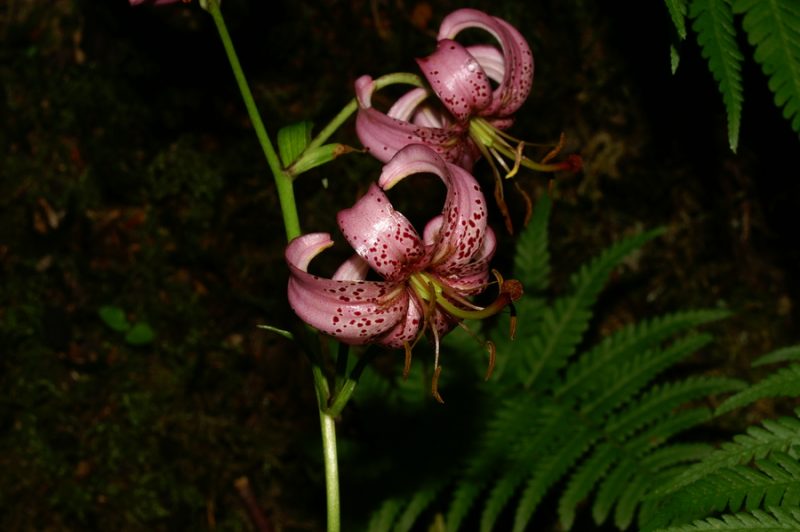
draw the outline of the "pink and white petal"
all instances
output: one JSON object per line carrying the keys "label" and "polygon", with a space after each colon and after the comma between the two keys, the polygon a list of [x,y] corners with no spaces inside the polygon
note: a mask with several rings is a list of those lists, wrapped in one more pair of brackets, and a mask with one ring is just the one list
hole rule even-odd
{"label": "pink and white petal", "polygon": [[353,255],[341,264],[332,277],[333,280],[365,280],[370,268],[369,264],[357,255]]}
{"label": "pink and white petal", "polygon": [[408,300],[407,313],[392,329],[388,331],[380,338],[376,339],[376,343],[387,347],[396,348],[403,348],[405,342],[412,344],[419,334],[424,324],[424,312],[417,298],[409,293]]}
{"label": "pink and white petal", "polygon": [[395,327],[407,313],[408,295],[403,285],[386,282],[339,280],[326,279],[306,272],[311,259],[324,249],[331,245],[330,234],[316,233],[295,238],[287,247],[285,255],[290,271],[288,287],[288,298],[291,307],[302,320],[321,331],[349,344],[360,344],[367,343]]}
{"label": "pink and white petal", "polygon": [[444,111],[439,109],[434,109],[431,105],[425,104],[416,109],[410,121],[419,126],[437,128],[445,128],[449,127],[452,121],[451,117]]}
{"label": "pink and white petal", "polygon": [[428,90],[421,88],[414,88],[397,99],[386,114],[390,117],[408,122],[411,122],[412,117],[421,104],[423,104],[429,95]]}
{"label": "pink and white petal", "polygon": [[[384,168],[378,182],[381,187],[387,190],[409,175],[420,173],[431,173],[440,177],[448,190],[442,214],[443,218],[433,243],[434,253],[431,264],[441,271],[448,271],[461,265],[469,263],[473,256],[481,249],[486,231],[487,215],[485,199],[475,178],[467,171],[455,165],[446,162],[429,149],[421,145],[411,145],[400,151]],[[427,231],[429,238],[433,231],[430,227]]]}
{"label": "pink and white petal", "polygon": [[442,215],[438,215],[429,221],[426,225],[423,231],[423,242],[427,245],[434,245],[438,238],[439,232],[444,221],[444,217]]}
{"label": "pink and white petal", "polygon": [[436,248],[434,260],[438,268],[446,269],[468,261],[481,248],[486,227],[486,206],[484,197],[476,180],[470,173],[459,167],[446,162],[425,146],[413,145],[400,151],[384,168],[377,184],[388,190],[405,177],[419,173],[431,173],[440,177],[447,188],[447,194],[442,214],[443,221],[432,220],[426,230],[429,239],[433,233],[434,227],[431,223],[437,224],[436,239],[433,243]]}
{"label": "pink and white petal", "polygon": [[388,162],[399,150],[412,143],[426,144],[447,159],[455,162],[461,160],[465,135],[462,131],[452,128],[445,129],[419,126],[408,122],[393,118],[372,108],[360,108],[356,120],[356,132],[363,145],[374,157],[383,162]]}
{"label": "pink and white petal", "polygon": [[424,267],[425,248],[416,230],[406,217],[394,209],[385,193],[373,183],[366,194],[355,203],[353,207],[340,211],[337,216],[337,221],[345,237],[358,255],[368,263],[370,267],[387,280],[395,282],[405,280],[411,273]]}
{"label": "pink and white petal", "polygon": [[434,91],[445,106],[458,122],[465,122],[472,116],[483,110],[491,103],[493,95],[490,81],[478,62],[461,44],[451,40],[440,40],[434,53],[424,58],[417,59],[418,64]]}
{"label": "pink and white petal", "polygon": [[517,110],[527,98],[531,90],[534,70],[533,56],[525,39],[515,28],[505,21],[474,9],[460,9],[445,17],[440,26],[438,39],[454,39],[457,34],[465,29],[475,27],[489,32],[498,42],[503,50],[504,66],[504,76],[499,86],[495,89],[492,103],[481,112],[481,116],[508,116]]}
{"label": "pink and white petal", "polygon": [[489,78],[499,84],[503,79],[505,71],[505,60],[503,54],[496,46],[488,45],[473,45],[466,48],[469,53],[476,59]]}
{"label": "pink and white petal", "polygon": [[468,263],[460,264],[456,267],[449,270],[443,270],[438,267],[430,269],[445,283],[463,296],[475,295],[481,292],[486,288],[489,277],[489,264],[494,255],[496,248],[496,237],[494,231],[487,225],[485,235],[481,249]]}

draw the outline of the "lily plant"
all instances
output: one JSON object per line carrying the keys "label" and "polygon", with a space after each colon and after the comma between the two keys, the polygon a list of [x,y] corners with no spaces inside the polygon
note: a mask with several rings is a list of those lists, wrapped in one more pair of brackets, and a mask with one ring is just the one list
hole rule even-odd
{"label": "lily plant", "polygon": [[[406,353],[405,374],[409,368],[412,347],[426,331],[433,338],[435,355],[432,395],[443,403],[437,387],[441,367],[439,363],[439,339],[464,319],[481,319],[495,314],[522,296],[521,284],[513,279],[505,282],[498,276],[499,296],[487,307],[476,306],[466,298],[485,290],[489,284],[489,264],[497,246],[494,232],[487,224],[486,202],[476,179],[463,168],[447,162],[426,145],[412,144],[402,149],[385,165],[378,181],[353,207],[338,213],[338,224],[345,238],[355,251],[355,255],[343,263],[330,279],[308,273],[309,261],[334,243],[328,233],[313,233],[294,239],[285,250],[290,272],[288,299],[296,314],[307,323],[345,343],[353,345],[373,343],[392,348],[404,348]],[[432,173],[442,179],[447,191],[442,213],[428,222],[421,236],[405,216],[394,208],[384,192],[411,174]],[[382,277],[381,281],[366,280],[370,270]],[[493,350],[490,346],[490,370],[493,363]]]}
{"label": "lily plant", "polygon": [[[561,141],[540,163],[524,155],[523,150],[529,144],[504,132],[514,123],[514,115],[529,96],[533,84],[534,62],[532,53],[524,37],[506,21],[474,9],[459,9],[444,18],[439,29],[437,50],[429,56],[416,60],[431,89],[416,87],[398,98],[385,114],[372,106],[372,99],[377,87],[371,76],[362,76],[354,83],[359,106],[356,128],[360,141],[372,155],[385,162],[406,145],[413,143],[425,143],[450,162],[471,170],[475,162],[482,156],[488,160],[496,180],[495,196],[506,220],[506,225],[510,232],[512,227],[503,196],[499,166],[508,178],[513,177],[521,166],[542,172],[577,171],[581,165],[580,157],[572,156],[560,163],[549,163],[560,151]],[[497,44],[480,44],[465,47],[453,39],[468,28],[477,28],[488,32]],[[432,93],[437,99],[431,102]]]}
{"label": "lily plant", "polygon": [[[471,169],[480,157],[488,158],[496,179],[495,196],[511,230],[497,165],[511,178],[521,166],[546,171],[577,168],[579,159],[550,164],[560,145],[538,163],[522,154],[527,144],[504,133],[530,92],[533,79],[533,56],[523,36],[506,21],[472,9],[459,9],[442,20],[436,52],[417,61],[430,87],[417,75],[396,72],[376,79],[364,75],[355,82],[355,98],[313,138],[310,121],[291,125],[278,132],[278,150],[273,146],[241,67],[220,8],[220,0],[199,0],[200,6],[212,15],[246,108],[276,184],[288,243],[284,254],[289,270],[288,303],[300,319],[317,331],[340,341],[339,373],[331,387],[314,344],[274,326],[263,327],[296,341],[311,359],[321,427],[329,532],[337,532],[341,529],[335,420],[347,403],[369,358],[362,356],[346,379],[348,346],[372,344],[405,351],[404,374],[408,374],[413,348],[424,335],[433,340],[434,372],[430,389],[435,399],[443,403],[438,387],[441,337],[468,319],[483,319],[509,308],[512,337],[515,322],[513,302],[523,295],[519,281],[507,280],[489,266],[498,242],[488,222],[487,202]],[[362,151],[326,141],[356,112],[356,130],[365,150],[385,164],[378,179],[354,205],[338,213],[337,224],[355,253],[328,278],[308,272],[311,261],[334,243],[329,233],[302,234],[292,183],[300,174],[345,154]],[[438,176],[447,190],[441,213],[433,217],[420,232],[392,204],[385,192],[415,173]],[[374,92],[397,82],[416,87],[398,99],[386,114],[371,106]],[[480,28],[494,37],[496,45],[463,46],[453,39],[467,28]],[[498,294],[488,305],[480,306],[470,299],[496,284]],[[184,3],[189,0],[129,0],[131,5]],[[482,342],[489,352],[488,379],[494,364],[494,345]],[[302,328],[299,334],[308,335],[311,328]]]}

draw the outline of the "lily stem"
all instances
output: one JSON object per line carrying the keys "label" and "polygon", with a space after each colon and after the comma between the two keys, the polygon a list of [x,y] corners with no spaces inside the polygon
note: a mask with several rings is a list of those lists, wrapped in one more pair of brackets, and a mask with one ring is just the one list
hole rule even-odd
{"label": "lily stem", "polygon": [[[358,108],[357,100],[354,98],[331,120],[309,144],[305,150],[306,152],[317,148],[323,145],[335,132]],[[422,80],[418,75],[410,73],[393,73],[381,77],[374,80],[376,90],[380,89],[393,84],[406,84],[418,87],[423,87],[424,85]]]}
{"label": "lily stem", "polygon": [[287,240],[291,240],[301,234],[300,226],[291,178],[283,168],[263,123],[240,63],[222,15],[219,4],[219,0],[207,0],[206,8],[213,18],[242,97],[252,124],[269,166],[273,174],[277,189],[286,233]]}
{"label": "lily stem", "polygon": [[[250,119],[275,181],[282,213],[287,240],[300,236],[301,231],[291,176],[284,170],[263,123],[239,61],[219,7],[219,0],[205,0],[203,7],[211,14],[219,34]],[[312,370],[319,408],[325,475],[328,523],[327,532],[341,532],[339,485],[335,419],[333,415],[327,412],[327,405],[330,395],[328,383],[319,364],[313,363]]]}

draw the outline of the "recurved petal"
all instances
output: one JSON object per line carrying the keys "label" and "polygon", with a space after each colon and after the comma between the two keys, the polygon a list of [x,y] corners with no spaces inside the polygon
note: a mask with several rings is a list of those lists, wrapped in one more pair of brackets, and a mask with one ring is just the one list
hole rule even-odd
{"label": "recurved petal", "polygon": [[489,79],[476,59],[463,46],[456,42],[448,39],[439,41],[435,52],[428,57],[416,59],[422,72],[441,101],[458,122],[465,122],[473,115],[484,109],[491,103],[493,95]]}
{"label": "recurved petal", "polygon": [[387,190],[409,175],[420,173],[431,173],[440,177],[446,186],[447,192],[445,203],[442,213],[443,219],[434,237],[432,229],[426,231],[426,240],[433,237],[433,255],[430,266],[443,275],[447,275],[458,271],[459,267],[469,263],[475,255],[481,252],[486,231],[487,216],[485,199],[475,178],[467,171],[455,165],[448,163],[427,147],[420,145],[412,145],[403,149],[384,167],[378,183],[383,189]]}
{"label": "recurved petal", "polygon": [[366,277],[370,269],[369,264],[358,255],[354,255],[341,264],[332,277],[333,280],[364,280]]}
{"label": "recurved petal", "polygon": [[333,244],[328,233],[312,233],[294,239],[286,248],[285,257],[290,270],[288,297],[290,305],[296,314],[305,322],[321,331],[349,344],[360,344],[367,343],[395,328],[407,314],[409,295],[404,286],[395,283],[358,280],[326,279],[307,272],[309,262],[322,251]]}
{"label": "recurved petal", "polygon": [[474,27],[483,29],[493,35],[500,45],[504,60],[503,79],[495,90],[492,103],[480,112],[481,116],[506,116],[515,112],[527,98],[532,86],[534,67],[533,56],[525,39],[515,28],[505,21],[474,9],[467,8],[454,11],[441,22],[438,39],[453,39],[462,30]]}
{"label": "recurved petal", "polygon": [[368,192],[350,208],[340,211],[336,217],[343,234],[355,251],[374,270],[388,281],[401,281],[406,279],[412,272],[424,267],[425,248],[416,230],[406,217],[394,209],[385,193],[377,185],[372,184]]}
{"label": "recurved petal", "polygon": [[441,279],[463,296],[475,295],[483,291],[486,287],[489,276],[489,265],[496,248],[496,237],[493,230],[487,225],[482,247],[469,262],[460,265],[456,268],[452,268],[446,272],[442,272],[437,269],[433,271],[440,274]]}
{"label": "recurved petal", "polygon": [[423,326],[423,311],[416,297],[409,293],[408,298],[409,299],[406,316],[402,317],[395,327],[376,340],[378,344],[393,348],[399,348],[403,347],[405,342],[413,343]]}
{"label": "recurved petal", "polygon": [[411,91],[402,97],[400,102],[393,105],[392,112],[397,116],[390,116],[370,106],[374,83],[369,76],[363,76],[356,81],[356,94],[359,105],[356,121],[356,132],[363,145],[374,157],[383,162],[387,162],[401,149],[409,144],[416,143],[428,145],[447,160],[470,167],[477,158],[475,149],[467,137],[466,128],[455,124],[442,124],[446,127],[430,127],[421,120],[421,124],[414,123],[416,116],[405,116],[413,112],[413,104],[420,101],[420,92]]}

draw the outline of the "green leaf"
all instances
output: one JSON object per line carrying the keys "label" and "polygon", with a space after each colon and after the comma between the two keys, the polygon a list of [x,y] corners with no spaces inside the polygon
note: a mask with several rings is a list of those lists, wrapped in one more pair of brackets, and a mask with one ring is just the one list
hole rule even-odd
{"label": "green leaf", "polygon": [[292,165],[299,156],[300,156],[311,141],[311,133],[313,125],[311,121],[303,121],[283,127],[278,131],[277,140],[281,162],[287,168]]}
{"label": "green leaf", "polygon": [[329,162],[342,155],[353,152],[358,150],[347,145],[336,143],[330,143],[303,153],[288,167],[288,171],[292,176],[296,176],[316,167]]}
{"label": "green leaf", "polygon": [[775,372],[757,383],[729,398],[718,407],[715,415],[720,415],[735,409],[752,403],[760,399],[768,397],[800,397],[800,364],[795,364]]}
{"label": "green leaf", "polygon": [[149,344],[154,340],[155,334],[149,324],[140,322],[133,325],[126,335],[125,338],[126,343],[137,346]]}
{"label": "green leaf", "polygon": [[692,0],[690,15],[694,22],[692,26],[698,35],[698,41],[702,49],[702,55],[708,60],[710,69],[719,86],[727,112],[729,145],[733,152],[737,151],[741,117],[742,104],[743,98],[742,93],[741,64],[743,57],[736,43],[736,34],[733,22],[733,12],[728,0]]}
{"label": "green leaf", "polygon": [[800,345],[796,345],[779,349],[760,357],[753,362],[751,366],[759,366],[779,362],[800,360]]}
{"label": "green leaf", "polygon": [[681,40],[685,39],[687,34],[685,23],[685,21],[687,10],[686,0],[665,0],[665,3],[676,30]]}
{"label": "green leaf", "polygon": [[125,332],[129,330],[131,326],[127,319],[125,312],[120,307],[108,305],[109,306],[104,306],[99,309],[98,314],[102,321],[113,330],[119,332]]}
{"label": "green leaf", "polygon": [[680,61],[680,56],[677,47],[671,44],[670,49],[670,63],[671,73],[674,75],[677,71]]}
{"label": "green leaf", "polygon": [[520,235],[517,245],[514,261],[514,270],[516,278],[522,283],[526,291],[542,292],[548,288],[550,279],[550,257],[548,249],[548,225],[552,202],[546,193],[536,202],[530,222]]}
{"label": "green leaf", "polygon": [[783,115],[790,123],[795,132],[800,133],[800,30],[800,5],[797,0],[734,0],[733,10],[738,14],[744,14],[743,26],[750,43],[756,47],[754,58],[762,67],[765,74],[769,79],[769,88],[774,93],[776,106],[783,107]]}

